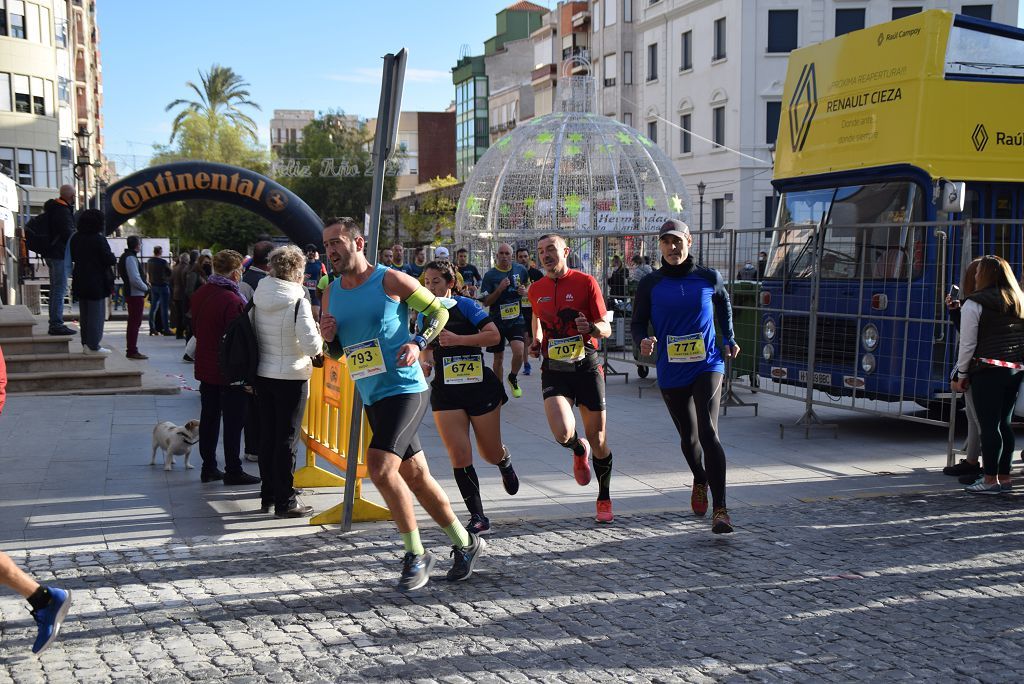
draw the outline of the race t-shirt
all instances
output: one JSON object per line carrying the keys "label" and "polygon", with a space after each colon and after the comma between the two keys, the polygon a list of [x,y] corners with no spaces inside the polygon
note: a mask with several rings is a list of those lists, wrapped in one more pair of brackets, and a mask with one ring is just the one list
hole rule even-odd
{"label": "race t-shirt", "polygon": [[457,267],[458,272],[462,277],[464,284],[478,286],[482,280],[479,272],[475,266],[471,264]]}
{"label": "race t-shirt", "polygon": [[[463,372],[468,366],[475,371],[475,376],[482,380],[483,358],[481,347],[467,346],[443,347],[436,338],[430,345],[433,351],[434,374],[431,383],[434,387],[449,386],[456,384],[472,384],[473,377],[462,377],[453,382],[451,367],[454,362],[459,363]],[[457,335],[474,335],[484,328],[491,320],[487,312],[480,303],[472,299],[455,295],[451,298],[439,298],[440,303],[449,311],[449,318],[444,329]],[[417,328],[422,328],[424,324],[423,314],[417,314]]]}
{"label": "race t-shirt", "polygon": [[317,291],[318,284],[321,279],[327,273],[325,265],[320,260],[307,262],[305,266],[303,285],[306,288],[310,298],[313,303],[318,303],[319,299]]}
{"label": "race t-shirt", "polygon": [[490,270],[483,276],[480,295],[484,297],[496,291],[502,280],[509,279],[510,284],[490,307],[490,313],[493,320],[500,325],[522,325],[524,321],[522,310],[521,298],[516,289],[521,285],[526,285],[528,280],[528,274],[525,268],[517,263],[513,263],[509,271],[502,271],[496,267]]}
{"label": "race t-shirt", "polygon": [[[532,307],[533,316],[539,319],[544,337],[542,341],[542,354],[547,358],[554,342],[561,340],[565,341],[561,347],[568,348],[571,356],[575,347],[577,336],[584,349],[584,353],[589,356],[595,355],[599,341],[588,334],[580,335],[575,322],[581,312],[591,324],[611,318],[596,280],[592,276],[570,268],[565,275],[557,279],[545,276],[530,286],[528,294]],[[579,360],[568,357],[563,360]]]}
{"label": "race t-shirt", "polygon": [[[527,288],[534,283],[540,281],[544,276],[543,272],[538,269],[529,266],[527,269],[528,278],[527,283]],[[525,309],[532,308],[527,295],[522,298],[522,307]],[[530,324],[528,320],[526,324]]]}

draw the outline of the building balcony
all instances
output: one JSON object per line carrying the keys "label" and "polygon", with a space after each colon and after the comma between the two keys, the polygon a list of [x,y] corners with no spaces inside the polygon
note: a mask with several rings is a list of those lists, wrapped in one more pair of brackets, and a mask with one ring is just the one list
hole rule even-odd
{"label": "building balcony", "polygon": [[573,14],[571,18],[572,26],[575,29],[586,27],[590,23],[591,13],[587,9]]}
{"label": "building balcony", "polygon": [[531,79],[532,85],[536,86],[540,85],[549,80],[554,81],[557,75],[557,66],[554,64],[545,64],[534,69],[531,74]]}

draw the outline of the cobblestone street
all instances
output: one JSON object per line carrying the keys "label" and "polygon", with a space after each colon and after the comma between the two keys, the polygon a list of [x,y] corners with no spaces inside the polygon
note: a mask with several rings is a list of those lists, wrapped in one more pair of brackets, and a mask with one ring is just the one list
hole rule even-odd
{"label": "cobblestone street", "polygon": [[411,597],[396,592],[400,548],[389,525],[372,526],[347,537],[330,530],[307,536],[165,545],[90,553],[33,551],[15,557],[34,574],[74,590],[76,603],[58,643],[38,659],[28,653],[35,632],[23,603],[7,594],[1,601],[0,681],[268,681],[431,680],[448,681],[843,681],[916,679],[926,681],[1019,681],[1023,655],[1021,497],[970,497],[960,492],[763,506],[743,510],[734,536],[712,536],[708,521],[674,514],[620,516],[612,527],[596,527],[588,520],[504,521],[489,538],[489,552],[470,581],[453,585],[444,581],[448,551],[440,531],[425,527],[427,545],[439,557],[432,582]]}

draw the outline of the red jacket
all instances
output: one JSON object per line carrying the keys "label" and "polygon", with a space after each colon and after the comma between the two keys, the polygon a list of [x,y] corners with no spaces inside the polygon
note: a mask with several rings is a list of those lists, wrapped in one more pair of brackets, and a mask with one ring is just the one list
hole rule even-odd
{"label": "red jacket", "polygon": [[206,283],[196,290],[189,303],[193,324],[193,330],[196,337],[196,350],[194,358],[194,377],[199,381],[217,385],[228,385],[220,370],[218,362],[218,354],[219,344],[230,322],[240,315],[244,307],[244,302],[240,296],[226,287],[212,283]]}

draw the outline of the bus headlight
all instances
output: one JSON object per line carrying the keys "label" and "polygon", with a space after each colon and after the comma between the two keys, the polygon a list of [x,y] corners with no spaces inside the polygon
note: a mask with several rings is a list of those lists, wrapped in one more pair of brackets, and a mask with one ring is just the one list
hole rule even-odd
{"label": "bus headlight", "polygon": [[776,325],[775,321],[771,318],[767,318],[763,325],[763,335],[766,340],[770,341],[774,340],[776,333]]}
{"label": "bus headlight", "polygon": [[879,342],[879,336],[877,327],[873,324],[868,324],[862,329],[861,338],[862,344],[865,350],[872,353],[877,347]]}
{"label": "bus headlight", "polygon": [[877,365],[875,357],[869,353],[863,355],[861,362],[861,368],[866,374],[870,374],[875,370]]}
{"label": "bus headlight", "polygon": [[765,361],[771,361],[774,356],[774,348],[772,344],[767,344],[763,346],[762,354]]}

